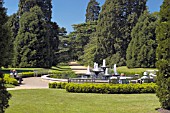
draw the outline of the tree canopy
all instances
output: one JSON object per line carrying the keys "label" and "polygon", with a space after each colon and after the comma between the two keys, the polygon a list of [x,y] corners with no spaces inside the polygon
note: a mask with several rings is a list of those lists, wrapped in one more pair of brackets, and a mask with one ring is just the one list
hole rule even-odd
{"label": "tree canopy", "polygon": [[[8,19],[6,14],[6,10],[3,6],[3,0],[1,0],[0,3],[0,61],[1,59],[0,64],[0,68],[5,65],[6,65],[8,61],[7,57],[8,59],[9,51],[9,47],[8,45],[10,40],[8,39],[10,39],[10,35],[9,35],[10,33],[5,23],[6,23],[7,19]],[[0,113],[4,113],[6,108],[10,105],[8,105],[8,100],[9,100],[11,96],[6,89],[7,88],[3,85],[5,84],[3,77],[4,78],[3,74],[0,69]]]}
{"label": "tree canopy", "polygon": [[98,17],[100,13],[100,8],[99,3],[95,0],[90,0],[90,2],[88,4],[86,11],[86,22],[93,21],[99,20],[98,19]]}
{"label": "tree canopy", "polygon": [[170,12],[169,14],[170,6],[170,1],[168,0],[164,0],[164,1],[161,7],[160,14],[160,20],[157,28],[156,31],[158,45],[156,53],[157,55],[157,61],[158,59],[157,66],[158,70],[159,70],[157,78],[157,83],[158,87],[157,94],[158,97],[162,107],[170,110]]}
{"label": "tree canopy", "polygon": [[102,6],[102,10],[99,16],[98,24],[97,25],[96,30],[95,37],[97,37],[97,47],[96,58],[97,62],[101,63],[103,58],[109,60],[110,65],[117,64],[120,66],[125,65],[126,65],[126,51],[129,44],[131,40],[131,34],[130,36],[133,27],[135,26],[139,17],[144,10],[146,10],[146,0],[129,0],[131,1],[123,0],[106,0],[105,4]]}
{"label": "tree canopy", "polygon": [[145,11],[139,18],[137,23],[135,27],[132,30],[132,34],[131,32],[132,39],[128,47],[126,56],[127,60],[127,66],[131,68],[140,67],[140,68],[144,68],[148,67],[153,68],[155,67],[156,59],[156,49],[157,45],[156,40],[156,34],[155,32],[157,24],[157,15],[151,14],[150,15],[148,11]]}

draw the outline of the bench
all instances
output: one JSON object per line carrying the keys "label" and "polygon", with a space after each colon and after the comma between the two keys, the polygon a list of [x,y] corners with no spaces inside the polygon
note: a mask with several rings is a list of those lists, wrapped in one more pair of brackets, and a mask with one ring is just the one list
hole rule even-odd
{"label": "bench", "polygon": [[19,76],[16,74],[10,73],[10,77],[11,77],[17,80],[19,84],[21,84],[23,80],[21,76]]}

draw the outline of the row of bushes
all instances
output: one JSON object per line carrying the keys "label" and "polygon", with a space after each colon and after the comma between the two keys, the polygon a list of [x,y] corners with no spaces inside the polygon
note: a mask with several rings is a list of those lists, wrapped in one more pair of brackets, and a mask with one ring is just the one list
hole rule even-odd
{"label": "row of bushes", "polygon": [[49,74],[51,78],[65,79],[71,78],[75,78],[78,76],[74,73],[76,72],[70,71],[60,71],[62,72],[58,71],[53,71],[50,73]]}
{"label": "row of bushes", "polygon": [[23,73],[19,73],[18,75],[24,78],[27,77],[31,77],[35,76],[34,73],[35,72],[21,72]]}
{"label": "row of bushes", "polygon": [[54,83],[49,83],[49,88],[54,88],[61,89],[65,89],[65,88],[68,83],[60,82],[52,82]]}
{"label": "row of bushes", "polygon": [[157,85],[153,83],[143,84],[98,84],[86,83],[82,84],[70,83],[49,83],[49,88],[53,88],[66,89],[66,91],[70,92],[81,93],[95,93],[112,94],[124,94],[141,93],[155,93],[157,88]]}
{"label": "row of bushes", "polygon": [[95,93],[112,94],[124,94],[141,93],[155,93],[156,91],[157,85],[153,83],[145,84],[113,84],[115,85],[111,84],[86,84],[88,83],[84,84],[80,84],[70,83],[65,86],[67,87],[65,87],[68,92],[85,93]]}

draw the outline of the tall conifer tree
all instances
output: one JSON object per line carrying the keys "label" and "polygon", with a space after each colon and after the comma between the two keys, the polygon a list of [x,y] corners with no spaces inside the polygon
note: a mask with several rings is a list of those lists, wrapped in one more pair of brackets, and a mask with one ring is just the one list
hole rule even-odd
{"label": "tall conifer tree", "polygon": [[[0,64],[0,68],[6,64],[6,60],[8,57],[8,42],[9,36],[8,34],[10,33],[7,28],[5,24],[7,20],[6,10],[3,6],[3,0],[0,0],[0,61],[1,59]],[[8,100],[9,100],[11,95],[9,94],[4,85],[5,83],[3,79],[3,77],[4,77],[2,72],[1,71],[0,69],[0,113],[4,113],[6,108],[10,105],[8,105]]]}
{"label": "tall conifer tree", "polygon": [[100,8],[99,3],[95,0],[90,0],[90,2],[88,4],[86,11],[86,22],[98,20],[98,17],[100,12]]}
{"label": "tall conifer tree", "polygon": [[43,12],[42,12],[40,7],[36,6],[32,8],[31,7],[30,12],[26,12],[21,16],[20,21],[20,25],[19,32],[14,43],[15,51],[15,56],[14,58],[15,62],[15,66],[22,67],[51,67],[50,62],[49,57],[50,59],[49,39],[46,35],[47,29],[46,25],[46,21],[44,21],[45,16],[44,18]]}
{"label": "tall conifer tree", "polygon": [[97,26],[96,35],[98,42],[96,55],[95,59],[99,62],[101,63],[103,58],[104,59],[106,58],[109,60],[110,64],[111,65],[113,65],[115,63],[119,65],[126,65],[126,52],[129,42],[130,44],[131,38],[130,34],[132,29],[135,25],[137,21],[137,20],[141,14],[146,8],[146,0],[106,0],[105,4],[103,5],[102,10],[99,16],[98,24]]}
{"label": "tall conifer tree", "polygon": [[157,15],[151,14],[150,15],[148,11],[145,11],[140,17],[136,25],[133,29],[131,34],[132,38],[132,39],[128,47],[126,57],[127,55],[127,66],[132,68],[136,67],[140,67],[144,68],[148,67],[153,68],[155,67],[156,59],[156,49],[157,45],[156,40],[156,34],[155,32],[157,24]]}
{"label": "tall conifer tree", "polygon": [[26,12],[30,11],[30,9],[37,5],[38,6],[40,7],[45,17],[45,20],[49,22],[51,21],[52,15],[52,2],[51,4],[52,0],[20,0],[19,7],[19,14],[21,17],[23,13],[24,14]]}
{"label": "tall conifer tree", "polygon": [[170,1],[168,0],[164,0],[162,7],[161,5],[160,16],[160,21],[159,23],[156,31],[158,44],[157,51],[157,60],[158,58],[157,66],[158,70],[159,70],[157,78],[157,83],[158,87],[157,94],[158,97],[162,107],[170,110]]}

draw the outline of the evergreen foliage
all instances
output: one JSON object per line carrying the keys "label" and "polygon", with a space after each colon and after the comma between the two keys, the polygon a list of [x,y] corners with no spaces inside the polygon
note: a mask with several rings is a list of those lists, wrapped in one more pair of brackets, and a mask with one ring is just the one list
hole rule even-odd
{"label": "evergreen foliage", "polygon": [[70,38],[71,43],[70,41],[71,48],[70,49],[70,50],[73,55],[72,58],[75,60],[83,60],[84,50],[85,46],[89,43],[89,41],[92,36],[92,35],[96,30],[97,21],[92,21],[94,22],[90,22],[79,24],[73,25],[74,29],[74,32],[71,32],[69,36]]}
{"label": "evergreen foliage", "polygon": [[112,65],[116,63],[117,64],[120,66],[122,65],[126,65],[126,52],[129,42],[130,44],[131,38],[130,34],[132,29],[136,24],[139,17],[144,10],[146,10],[146,1],[148,0],[128,0],[130,1],[124,0],[106,0],[105,4],[102,6],[102,10],[99,16],[98,24],[97,25],[95,37],[97,37],[97,48],[95,58],[96,59],[95,61],[99,63],[101,63],[103,59],[105,59],[109,60],[109,64]]}
{"label": "evergreen foliage", "polygon": [[[8,22],[8,27],[9,25],[12,32],[12,35],[14,44],[11,44],[11,46],[14,46],[13,61],[13,66],[22,67],[49,67],[52,65],[56,65],[57,61],[57,54],[59,42],[59,27],[56,22],[51,22],[52,8],[51,0],[20,0],[19,5],[19,9],[18,13],[11,16]],[[36,9],[35,8],[35,7],[40,7]]]}
{"label": "evergreen foliage", "polygon": [[10,31],[11,35],[10,34],[10,39],[8,44],[9,48],[9,54],[11,55],[7,55],[9,56],[5,58],[8,59],[8,63],[6,63],[10,65],[8,66],[12,66],[13,65],[12,62],[13,64],[14,52],[14,42],[16,38],[17,34],[18,36],[19,24],[19,18],[17,14],[14,14],[10,16],[6,24]]}
{"label": "evergreen foliage", "polygon": [[59,43],[59,29],[60,29],[56,22],[50,22],[50,26],[51,26],[49,33],[49,39],[50,53],[50,57],[51,61],[49,62],[53,63],[49,65],[56,65],[58,63],[57,59],[58,55],[57,55]]}
{"label": "evergreen foliage", "polygon": [[[11,34],[10,33],[5,23],[6,23],[7,19],[8,19],[6,14],[6,10],[3,6],[3,0],[1,0],[0,3],[0,61],[1,59],[0,64],[0,68],[5,65],[7,61],[6,57],[9,55],[8,52],[9,49],[8,42],[10,38],[11,37],[7,34]],[[6,89],[4,85],[5,83],[3,77],[4,79],[3,72],[2,74],[0,69],[0,113],[4,113],[6,108],[10,105],[8,105],[8,100],[9,100],[11,96]]]}
{"label": "evergreen foliage", "polygon": [[52,0],[20,0],[19,7],[19,15],[22,16],[25,12],[29,12],[31,8],[32,8],[37,5],[38,6],[40,7],[45,17],[45,20],[49,22],[51,21],[52,15],[52,3],[51,5]]}
{"label": "evergreen foliage", "polygon": [[46,21],[44,21],[44,17],[45,18],[42,11],[41,11],[40,7],[36,6],[32,8],[31,7],[30,12],[25,12],[21,17],[19,23],[20,21],[20,26],[18,34],[14,43],[15,55],[14,60],[15,66],[20,67],[50,67],[50,54],[49,39],[46,35],[47,30]]}
{"label": "evergreen foliage", "polygon": [[8,59],[7,59],[10,54],[9,52],[10,46],[9,48],[10,37],[10,33],[8,28],[6,24],[6,23],[8,19],[7,15],[6,14],[6,10],[3,6],[3,2],[0,2],[0,58],[1,60],[0,65],[2,66],[6,66],[10,63],[8,63]]}
{"label": "evergreen foliage", "polygon": [[98,17],[100,12],[100,8],[99,3],[95,0],[90,0],[90,2],[88,4],[86,11],[86,22],[93,21],[99,20],[98,19]]}
{"label": "evergreen foliage", "polygon": [[160,20],[158,26],[156,30],[157,39],[158,43],[157,51],[156,52],[158,61],[157,63],[157,67],[159,71],[158,74],[157,79],[157,83],[158,87],[157,94],[158,97],[162,107],[170,110],[170,11],[169,13],[170,7],[170,1],[168,0],[164,0],[162,7],[161,5],[160,16]]}
{"label": "evergreen foliage", "polygon": [[67,33],[66,29],[62,27],[61,29],[60,27],[59,34],[59,49],[58,47],[59,50],[57,54],[58,54],[58,55],[57,59],[59,63],[63,63],[62,62],[66,63],[70,61],[71,59],[72,61],[72,55],[71,50],[70,52],[71,48],[72,44],[71,46],[72,41],[70,37],[65,33]]}
{"label": "evergreen foliage", "polygon": [[157,45],[156,40],[156,34],[155,32],[157,24],[157,16],[153,14],[149,14],[148,10],[147,12],[146,10],[139,18],[139,19],[136,25],[133,29],[131,34],[132,38],[132,39],[128,47],[126,56],[127,60],[126,63],[129,68],[141,67],[142,68],[153,68],[155,67],[156,59],[156,49]]}

